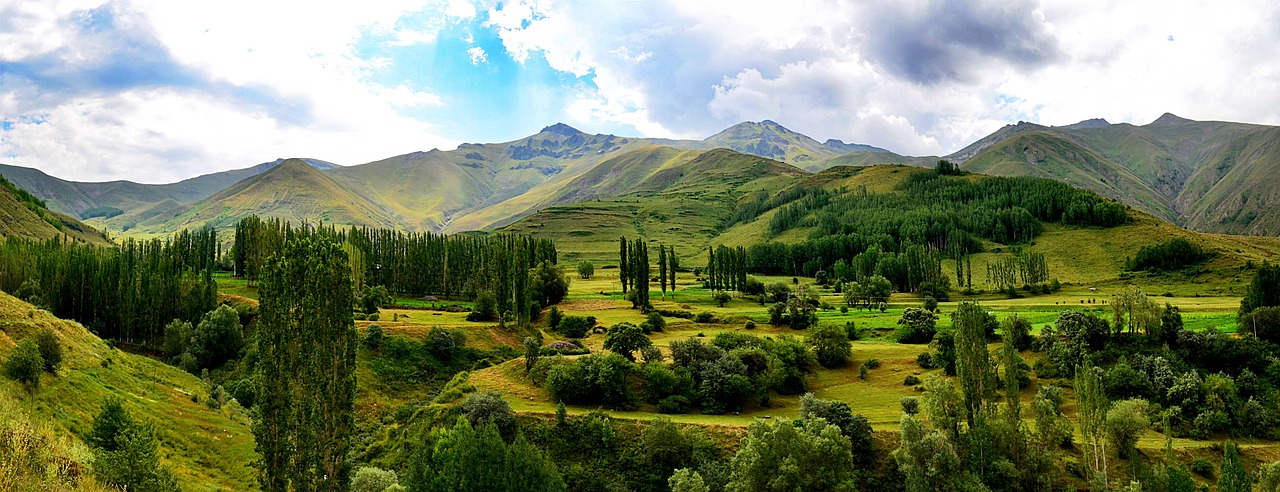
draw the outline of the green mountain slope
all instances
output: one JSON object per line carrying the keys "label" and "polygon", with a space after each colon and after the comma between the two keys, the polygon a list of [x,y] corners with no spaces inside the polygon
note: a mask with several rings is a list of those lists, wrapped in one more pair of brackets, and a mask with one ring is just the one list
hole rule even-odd
{"label": "green mountain slope", "polygon": [[[63,367],[54,376],[44,372],[38,389],[30,394],[11,378],[0,378],[0,393],[26,403],[29,414],[49,420],[55,434],[69,438],[80,444],[108,396],[122,397],[126,409],[135,417],[155,423],[162,462],[172,470],[186,491],[257,489],[254,470],[244,465],[257,458],[247,414],[232,404],[214,411],[203,404],[209,390],[199,378],[167,364],[112,348],[79,324],[60,319],[0,291],[0,359],[7,359],[18,341],[45,328],[51,329],[64,349]],[[193,402],[192,395],[196,395],[201,402]]]}
{"label": "green mountain slope", "polygon": [[376,202],[348,190],[331,178],[300,159],[290,159],[266,172],[246,179],[224,190],[184,208],[167,210],[136,226],[139,231],[154,234],[172,233],[178,230],[209,226],[222,229],[232,228],[239,219],[252,215],[285,219],[295,223],[306,222],[396,228],[401,223],[399,219]]}
{"label": "green mountain slope", "polygon": [[567,194],[564,199],[586,199],[579,203],[547,207],[500,230],[555,239],[562,250],[573,252],[573,256],[606,259],[616,254],[616,241],[619,236],[639,236],[676,246],[680,255],[693,256],[718,237],[739,202],[760,193],[772,194],[807,176],[807,172],[786,164],[725,149],[705,151],[683,151],[662,147],[651,147],[629,153],[606,162],[579,178],[567,189],[584,190],[598,188],[616,191],[615,197]]}
{"label": "green mountain slope", "polygon": [[14,236],[42,240],[58,237],[68,237],[75,240],[104,245],[110,244],[109,240],[98,231],[73,218],[49,210],[20,188],[15,186],[4,177],[0,175],[0,237]]}
{"label": "green mountain slope", "polygon": [[[1116,198],[1179,225],[1206,232],[1272,235],[1280,234],[1280,182],[1274,179],[1280,172],[1280,127],[1211,121],[1193,121],[1167,113],[1148,125],[1108,124],[1103,120],[1088,120],[1071,126],[1050,128],[1027,124],[1008,126],[951,157],[964,158],[970,150],[981,148],[964,162],[963,169],[1000,174],[1042,176],[1074,179],[1073,184]],[[1027,148],[1021,157],[1011,150]],[[985,143],[1004,137],[996,144]]]}
{"label": "green mountain slope", "polygon": [[1083,146],[1056,132],[1035,130],[1020,132],[994,145],[988,147],[963,164],[963,169],[972,172],[1002,176],[1029,176],[1053,179],[1092,191],[1106,197],[1120,200],[1172,222],[1177,216],[1170,199],[1155,190],[1144,180],[1128,168],[1095,151]]}

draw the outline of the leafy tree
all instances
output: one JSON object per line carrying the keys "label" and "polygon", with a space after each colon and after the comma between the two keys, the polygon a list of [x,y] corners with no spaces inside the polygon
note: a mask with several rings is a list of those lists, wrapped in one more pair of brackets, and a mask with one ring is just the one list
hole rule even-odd
{"label": "leafy tree", "polygon": [[38,344],[33,337],[22,338],[16,346],[5,364],[5,374],[9,377],[38,390],[40,380],[40,376],[45,364],[41,356]]}
{"label": "leafy tree", "polygon": [[882,303],[887,303],[890,297],[892,286],[891,282],[885,277],[878,275],[874,275],[869,278],[862,287],[869,302],[877,304]]}
{"label": "leafy tree", "polygon": [[201,368],[217,368],[227,361],[237,356],[244,343],[243,332],[239,320],[239,316],[235,309],[224,304],[205,314],[195,329],[193,335],[192,352]]}
{"label": "leafy tree", "polygon": [[548,318],[548,323],[549,327],[553,330],[557,330],[559,327],[559,325],[563,318],[561,311],[556,306],[552,306],[549,311]]}
{"label": "leafy tree", "polygon": [[634,352],[652,344],[650,340],[640,328],[630,323],[624,322],[611,326],[606,336],[603,345],[605,349],[617,353],[630,361],[635,362]]}
{"label": "leafy tree", "polygon": [[1252,481],[1240,458],[1238,444],[1228,441],[1224,447],[1224,457],[1220,469],[1221,473],[1218,483],[1218,490],[1222,492],[1252,492]]}
{"label": "leafy tree", "polygon": [[1003,337],[1006,338],[1005,342],[1010,343],[1018,352],[1030,349],[1032,344],[1032,337],[1030,333],[1032,328],[1030,321],[1016,314],[1007,318],[1001,322]]}
{"label": "leafy tree", "polygon": [[495,425],[500,433],[509,437],[513,435],[518,426],[513,412],[508,402],[502,397],[500,392],[490,390],[469,394],[459,407],[463,415],[474,426],[478,427],[485,423]]}
{"label": "leafy tree", "polygon": [[691,470],[687,468],[682,468],[674,471],[668,481],[668,485],[672,492],[710,492],[710,488],[705,483],[701,475],[696,471]]}
{"label": "leafy tree", "polygon": [[945,431],[937,430],[930,431],[914,416],[904,413],[900,420],[900,445],[892,454],[899,469],[905,476],[904,488],[909,492],[924,492],[958,490],[957,486],[963,473],[963,467],[957,450]]}
{"label": "leafy tree", "polygon": [[39,330],[34,336],[43,364],[44,370],[52,373],[61,365],[63,358],[63,349],[54,332],[51,328],[46,327]]}
{"label": "leafy tree", "polygon": [[1259,470],[1258,489],[1261,491],[1267,491],[1280,490],[1280,462],[1275,462],[1262,465]]}
{"label": "leafy tree", "polygon": [[386,287],[381,285],[370,288],[360,299],[360,305],[363,312],[367,315],[378,313],[381,307],[391,302],[392,299]]}
{"label": "leafy tree", "polygon": [[450,361],[459,347],[457,337],[448,330],[438,327],[432,327],[428,334],[424,343],[429,353],[436,358],[442,361]]}
{"label": "leafy tree", "polygon": [[405,480],[409,490],[439,492],[462,490],[481,490],[497,492],[511,492],[525,490],[560,492],[565,490],[564,482],[551,461],[520,434],[510,445],[505,444],[496,427],[488,423],[473,427],[465,418],[460,418],[452,428],[435,430],[416,445],[411,457]]}
{"label": "leafy tree", "polygon": [[1141,433],[1151,426],[1147,414],[1147,401],[1140,399],[1129,399],[1115,402],[1106,413],[1105,428],[1108,441],[1121,457],[1125,459],[1133,459],[1136,455],[1136,444]]}
{"label": "leafy tree", "polygon": [[904,310],[903,314],[897,322],[899,326],[897,330],[899,343],[917,344],[922,343],[928,343],[933,339],[936,332],[936,327],[937,316],[929,310],[911,307]]}
{"label": "leafy tree", "polygon": [[1266,307],[1256,309],[1244,315],[1239,317],[1238,325],[1240,330],[1251,334],[1256,338],[1273,343],[1280,343],[1280,307]]}
{"label": "leafy tree", "polygon": [[807,343],[813,348],[818,361],[823,367],[832,368],[845,365],[852,354],[852,347],[847,334],[843,328],[835,325],[816,325],[809,328],[806,338]]}
{"label": "leafy tree", "polygon": [[122,400],[116,397],[108,397],[104,404],[103,408],[93,421],[91,429],[86,439],[92,447],[109,451],[115,451],[119,449],[116,439],[124,429],[138,424],[123,407]]}
{"label": "leafy tree", "polygon": [[122,429],[115,437],[116,450],[98,449],[93,462],[94,472],[98,479],[110,485],[128,490],[135,490],[145,492],[180,491],[176,478],[168,468],[161,465],[153,427],[149,424],[135,423]]}
{"label": "leafy tree", "polygon": [[570,338],[581,338],[587,335],[587,332],[594,327],[595,322],[592,317],[574,316],[564,316],[558,325],[557,329],[566,336]]}
{"label": "leafy tree", "polygon": [[854,415],[847,403],[836,400],[822,400],[817,398],[811,393],[807,393],[801,397],[801,405],[800,418],[806,421],[813,419],[824,419],[828,423],[841,429],[841,434],[850,440],[851,446],[851,454],[855,465],[861,468],[866,468],[874,462],[875,454],[873,435],[873,431],[868,419],[861,415]]}
{"label": "leafy tree", "polygon": [[1075,388],[1077,396],[1077,418],[1081,433],[1085,441],[1085,452],[1091,483],[1105,487],[1107,480],[1106,450],[1103,439],[1106,426],[1106,411],[1109,405],[1103,389],[1101,369],[1094,367],[1082,367],[1075,369]]}
{"label": "leafy tree", "polygon": [[1244,297],[1241,302],[1240,314],[1244,315],[1258,308],[1280,306],[1280,265],[1274,265],[1264,262],[1262,266],[1257,270],[1247,289]]}
{"label": "leafy tree", "polygon": [[497,302],[493,293],[489,291],[482,291],[475,298],[473,311],[467,317],[467,321],[490,321],[496,319],[498,315],[497,310]]}
{"label": "leafy tree", "polygon": [[384,331],[379,324],[370,324],[366,329],[363,341],[363,344],[371,350],[380,350],[382,346],[384,338]]}
{"label": "leafy tree", "polygon": [[525,360],[526,372],[530,372],[537,362],[541,352],[541,345],[535,337],[526,337],[522,340],[522,344],[525,350],[524,354]]}
{"label": "leafy tree", "polygon": [[594,265],[591,261],[587,260],[580,260],[577,265],[577,271],[581,279],[590,279],[594,274],[595,269]]}
{"label": "leafy tree", "polygon": [[257,399],[258,416],[252,424],[259,455],[259,484],[265,491],[281,491],[289,489],[344,489],[349,481],[350,464],[347,459],[354,421],[356,331],[351,310],[354,298],[347,254],[337,243],[305,229],[286,240],[281,251],[266,262],[261,273],[258,328]]}
{"label": "leafy tree", "polygon": [[153,427],[137,421],[123,408],[121,399],[111,397],[106,401],[102,410],[95,418],[87,440],[95,451],[94,471],[98,478],[108,484],[130,490],[153,491],[179,491],[175,478],[167,468],[160,465],[158,452]]}
{"label": "leafy tree", "polygon": [[742,446],[730,463],[731,479],[725,490],[732,492],[812,490],[853,490],[852,466],[853,462],[849,441],[841,435],[839,428],[821,419],[813,419],[799,423],[778,419],[771,421],[757,420],[751,424]]}
{"label": "leafy tree", "polygon": [[532,300],[543,306],[548,306],[560,303],[568,293],[570,281],[568,276],[562,274],[560,268],[548,260],[541,263],[530,272]]}
{"label": "leafy tree", "polygon": [[774,303],[785,303],[790,299],[791,287],[785,283],[780,281],[776,282],[772,282],[766,285],[765,291],[771,298]]}
{"label": "leafy tree", "polygon": [[165,354],[172,358],[174,358],[188,351],[188,346],[191,340],[194,330],[194,328],[191,323],[180,319],[175,319],[165,326],[163,348]]}
{"label": "leafy tree", "polygon": [[395,470],[385,470],[375,467],[359,467],[353,475],[350,492],[383,492],[393,485],[398,485],[398,478]]}

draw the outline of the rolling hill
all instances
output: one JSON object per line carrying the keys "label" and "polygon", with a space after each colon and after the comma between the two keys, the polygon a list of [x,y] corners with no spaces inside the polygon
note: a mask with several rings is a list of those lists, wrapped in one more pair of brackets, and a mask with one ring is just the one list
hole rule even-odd
{"label": "rolling hill", "polygon": [[188,206],[178,206],[159,214],[138,226],[149,231],[163,233],[206,226],[222,229],[232,228],[239,219],[252,214],[285,219],[294,223],[321,223],[396,228],[401,221],[379,204],[352,192],[301,159],[288,159],[268,171],[245,179],[215,194]]}
{"label": "rolling hill", "polygon": [[33,199],[20,188],[15,186],[4,177],[0,175],[0,237],[14,236],[40,240],[50,239],[56,237],[67,237],[74,240],[103,245],[110,244],[110,240],[100,232],[71,217],[48,210],[43,204]]}
{"label": "rolling hill", "polygon": [[610,190],[614,196],[566,195],[561,198],[575,203],[547,207],[499,230],[556,239],[561,248],[578,256],[597,258],[616,253],[616,241],[619,236],[640,237],[675,245],[682,255],[694,256],[719,235],[739,202],[748,197],[773,194],[809,174],[790,165],[725,149],[705,151],[681,151],[665,147],[652,147],[635,151],[603,163],[591,172],[579,177],[569,189]]}
{"label": "rolling hill", "polygon": [[1239,234],[1276,235],[1280,230],[1280,188],[1273,176],[1280,175],[1280,127],[1209,121],[1195,121],[1167,114],[1147,125],[1109,124],[1102,120],[1090,120],[1074,125],[1054,128],[1028,124],[1008,126],[978,143],[999,139],[995,144],[975,145],[952,156],[963,157],[970,149],[977,151],[962,164],[965,170],[1004,175],[1027,175],[1066,179],[1076,185],[1120,200],[1169,221],[1198,231]]}

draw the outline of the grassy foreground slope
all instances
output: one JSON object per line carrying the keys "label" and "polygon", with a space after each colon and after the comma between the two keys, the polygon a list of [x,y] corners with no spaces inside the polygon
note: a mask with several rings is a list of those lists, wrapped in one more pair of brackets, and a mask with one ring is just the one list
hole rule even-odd
{"label": "grassy foreground slope", "polygon": [[[67,437],[80,445],[107,396],[115,396],[124,399],[124,406],[135,418],[156,423],[161,461],[172,469],[185,491],[256,489],[254,470],[246,465],[257,458],[246,414],[233,403],[214,411],[203,404],[209,390],[200,379],[179,369],[143,356],[130,354],[113,348],[77,323],[62,320],[0,291],[0,358],[8,359],[18,341],[45,328],[53,330],[64,350],[64,362],[56,375],[43,374],[38,389],[31,393],[9,378],[0,379],[0,392],[23,403],[26,414],[47,418],[55,434]],[[199,403],[193,402],[193,394],[200,399]]]}

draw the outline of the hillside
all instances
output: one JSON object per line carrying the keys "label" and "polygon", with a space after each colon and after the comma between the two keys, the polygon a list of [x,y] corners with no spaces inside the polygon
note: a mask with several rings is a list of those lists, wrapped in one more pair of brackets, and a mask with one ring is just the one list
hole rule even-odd
{"label": "hillside", "polygon": [[14,236],[42,240],[58,237],[69,237],[75,240],[104,245],[110,244],[109,240],[99,232],[75,219],[49,210],[6,179],[0,175],[0,237]]}
{"label": "hillside", "polygon": [[206,226],[224,229],[233,227],[235,222],[250,215],[277,217],[296,223],[302,222],[396,228],[400,221],[379,204],[352,192],[301,159],[289,159],[268,171],[243,180],[230,187],[180,210],[170,218],[170,213],[160,213],[148,221],[140,223],[139,227],[150,232],[165,233]]}
{"label": "hillside", "polygon": [[652,147],[624,155],[602,164],[595,170],[580,177],[570,189],[593,189],[597,187],[619,193],[613,197],[592,197],[588,195],[568,195],[565,199],[584,198],[583,202],[546,208],[499,230],[555,239],[561,249],[591,258],[601,258],[616,254],[616,241],[619,236],[636,236],[676,245],[680,255],[695,255],[716,238],[740,201],[746,197],[774,193],[809,173],[779,162],[723,149],[700,152],[683,151],[662,147]]}
{"label": "hillside", "polygon": [[[0,164],[0,172],[7,176],[18,186],[44,199],[52,211],[83,218],[86,211],[97,208],[117,208],[126,213],[141,208],[149,208],[162,201],[171,200],[180,203],[190,203],[212,195],[244,179],[267,171],[283,163],[283,158],[246,168],[207,174],[169,184],[142,184],[129,181],[94,182],[75,182],[54,177],[36,169]],[[303,159],[317,169],[324,170],[340,167],[335,164],[316,159]],[[125,221],[116,219],[112,225]]]}
{"label": "hillside", "polygon": [[1045,131],[1023,131],[985,149],[963,164],[963,169],[971,172],[1002,176],[1030,176],[1058,180],[1129,204],[1170,221],[1176,221],[1177,215],[1169,199],[1152,188],[1148,182],[1126,167],[1057,133]]}
{"label": "hillside", "polygon": [[1148,125],[1111,124],[1099,119],[1053,128],[1027,124],[1008,126],[948,158],[965,161],[964,170],[1010,175],[1050,176],[1076,179],[1072,183],[1117,199],[1180,225],[1203,232],[1261,235],[1275,235],[1280,232],[1280,188],[1272,178],[1280,172],[1280,127],[1211,121],[1194,121],[1167,113]]}
{"label": "hillside", "polygon": [[161,362],[115,349],[77,323],[62,320],[0,291],[0,358],[7,359],[18,341],[44,328],[52,329],[65,351],[63,366],[54,376],[46,373],[42,376],[39,389],[29,395],[16,381],[0,377],[0,392],[13,399],[23,401],[29,414],[48,420],[55,434],[70,439],[80,446],[107,396],[124,398],[124,407],[136,418],[156,423],[161,461],[175,473],[185,491],[256,489],[253,469],[243,466],[257,457],[246,413],[233,404],[212,411],[203,402],[209,390],[199,378]]}

